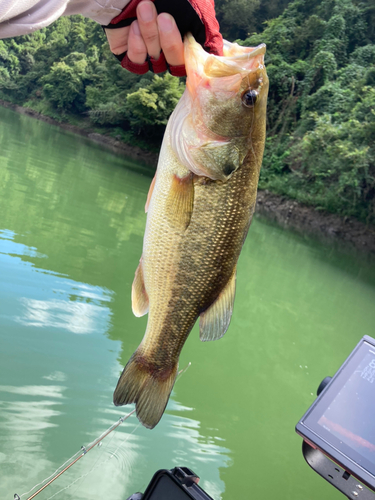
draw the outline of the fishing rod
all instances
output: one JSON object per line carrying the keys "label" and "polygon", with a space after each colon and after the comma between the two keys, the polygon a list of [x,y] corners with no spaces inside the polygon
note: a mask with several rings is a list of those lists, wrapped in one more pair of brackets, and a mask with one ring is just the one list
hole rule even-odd
{"label": "fishing rod", "polygon": [[[122,417],[98,438],[91,444],[86,448],[85,446],[81,446],[82,452],[78,457],[74,458],[76,454],[68,460],[68,464],[64,469],[59,472],[57,472],[62,466],[57,469],[53,475],[46,479],[41,483],[38,484],[28,492],[23,494],[20,497],[16,492],[14,495],[14,500],[22,500],[20,499],[31,492],[34,489],[41,484],[48,480],[49,481],[40,488],[25,500],[32,500],[41,492],[77,462],[91,450],[97,445],[107,436],[126,420],[137,411],[134,409],[128,414]],[[180,370],[177,375],[176,382],[178,381],[180,377],[184,374],[191,365],[190,361],[185,368]],[[67,461],[62,465],[64,466]]]}
{"label": "fishing rod", "polygon": [[[84,446],[81,447],[82,453],[76,458],[69,463],[63,470],[56,474],[54,474],[52,478],[37,491],[27,498],[27,500],[31,500],[33,499],[59,477],[83,457],[106,437],[133,414],[137,411],[135,409],[125,416],[122,417],[98,438],[87,448]],[[21,500],[22,495],[14,494],[14,500]]]}

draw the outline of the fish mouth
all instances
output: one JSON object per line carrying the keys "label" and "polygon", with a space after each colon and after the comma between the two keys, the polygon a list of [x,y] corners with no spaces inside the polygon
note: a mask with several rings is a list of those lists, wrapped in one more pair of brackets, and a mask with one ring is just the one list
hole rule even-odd
{"label": "fish mouth", "polygon": [[223,42],[223,49],[224,57],[231,59],[240,61],[250,59],[248,58],[253,58],[259,55],[264,55],[266,52],[266,45],[267,44],[263,43],[256,47],[243,47],[236,43],[232,43],[225,40]]}
{"label": "fish mouth", "polygon": [[195,40],[193,36],[189,32],[184,39],[184,44],[185,64],[187,75],[187,88],[191,96],[195,96],[198,88],[209,87],[216,91],[225,91],[228,93],[235,93],[239,90],[242,80],[251,74],[260,71],[265,73],[264,57],[266,50],[266,44],[261,44],[256,47],[242,47],[236,43],[232,43],[224,40],[223,52],[224,56],[219,56],[207,53]]}
{"label": "fish mouth", "polygon": [[224,40],[223,45],[223,56],[219,56],[207,53],[195,40],[192,34],[188,33],[184,39],[184,49],[186,64],[187,76],[194,79],[194,77],[206,78],[232,76],[238,73],[242,77],[246,76],[249,72],[259,69],[264,68],[264,56],[266,52],[266,45],[263,43],[256,47],[242,47],[236,43],[232,43]]}

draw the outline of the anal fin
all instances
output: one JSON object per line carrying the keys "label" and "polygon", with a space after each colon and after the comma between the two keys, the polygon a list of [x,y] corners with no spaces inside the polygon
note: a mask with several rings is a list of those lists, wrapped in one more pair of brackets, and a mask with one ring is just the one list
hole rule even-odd
{"label": "anal fin", "polygon": [[199,324],[200,328],[200,341],[210,341],[219,339],[223,337],[228,328],[232,314],[235,294],[236,272],[236,267],[233,273],[225,288],[221,292],[218,297],[209,308],[200,315],[200,320]]}
{"label": "anal fin", "polygon": [[140,317],[148,312],[149,305],[149,301],[147,293],[145,288],[143,274],[142,261],[142,257],[138,266],[136,270],[134,280],[132,286],[132,309],[135,316]]}

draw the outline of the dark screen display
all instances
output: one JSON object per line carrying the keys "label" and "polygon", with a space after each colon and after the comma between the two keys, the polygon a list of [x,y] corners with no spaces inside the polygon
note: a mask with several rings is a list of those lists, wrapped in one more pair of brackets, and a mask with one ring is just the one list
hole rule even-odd
{"label": "dark screen display", "polygon": [[327,443],[375,477],[375,348],[370,344],[363,342],[333,380],[303,420],[303,425],[309,428]]}
{"label": "dark screen display", "polygon": [[191,497],[184,491],[182,487],[179,486],[167,475],[161,477],[158,481],[156,486],[153,490],[151,496],[148,498],[151,500],[189,500]]}

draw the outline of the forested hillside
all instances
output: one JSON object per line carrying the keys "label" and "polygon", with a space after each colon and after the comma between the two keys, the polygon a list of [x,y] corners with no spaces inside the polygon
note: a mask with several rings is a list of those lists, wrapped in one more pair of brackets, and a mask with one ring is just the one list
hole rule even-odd
{"label": "forested hillside", "polygon": [[365,222],[375,224],[375,2],[371,0],[362,1],[348,0],[297,0],[292,2],[280,17],[271,21],[261,34],[252,36],[245,41],[246,46],[266,42],[268,49],[266,64],[271,84],[268,105],[268,138],[260,185],[274,192],[283,194],[325,210],[355,217]]}
{"label": "forested hillside", "polygon": [[[292,2],[280,0],[216,0],[217,13],[225,37],[247,45],[267,44],[266,62],[270,80],[270,91],[268,113],[268,135],[260,186],[325,210],[355,217],[375,225],[375,4],[373,0],[296,0]],[[88,122],[114,135],[121,135],[125,141],[143,140],[149,144],[159,144],[168,117],[175,106],[184,88],[184,82],[167,74],[160,76],[146,75],[142,77],[126,72],[111,54],[100,26],[79,16],[60,19],[51,26],[31,35],[0,41],[0,98],[29,107],[60,120],[75,122]]]}

